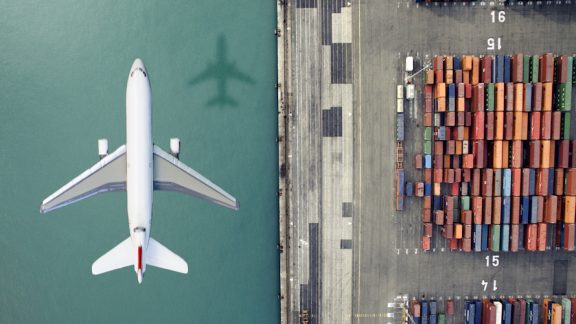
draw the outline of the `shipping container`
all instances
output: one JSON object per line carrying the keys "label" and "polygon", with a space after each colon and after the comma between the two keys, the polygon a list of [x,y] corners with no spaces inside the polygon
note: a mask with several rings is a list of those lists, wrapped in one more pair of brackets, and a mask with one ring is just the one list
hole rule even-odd
{"label": "shipping container", "polygon": [[510,226],[510,251],[513,252],[517,252],[519,249],[519,229],[520,225],[514,224]]}
{"label": "shipping container", "polygon": [[554,57],[552,53],[547,53],[540,56],[540,62],[539,81],[542,82],[552,82],[554,79]]}
{"label": "shipping container", "polygon": [[563,244],[564,250],[569,251],[574,251],[575,249],[575,243],[574,245],[575,240],[575,236],[576,232],[575,233],[576,228],[576,224],[572,223],[573,224],[565,224],[564,229],[564,240]]}
{"label": "shipping container", "polygon": [[539,57],[538,55],[534,55],[531,57],[530,72],[530,81],[531,83],[535,83],[539,81]]}
{"label": "shipping container", "polygon": [[510,225],[504,224],[506,225],[501,225],[501,251],[507,252],[508,250],[509,252],[510,232]]}
{"label": "shipping container", "polygon": [[544,216],[544,220],[546,223],[555,224],[557,219],[558,201],[558,197],[553,195],[552,195],[545,197]]}
{"label": "shipping container", "polygon": [[545,223],[540,223],[538,224],[537,243],[537,250],[540,251],[545,251],[546,249],[546,244],[547,228],[547,224]]}
{"label": "shipping container", "polygon": [[511,82],[511,58],[508,56],[504,56],[504,81],[502,82],[508,83],[506,82]]}
{"label": "shipping container", "polygon": [[532,84],[530,83],[524,83],[523,94],[524,92],[523,104],[524,102],[524,111],[529,112],[533,111],[532,110]]}
{"label": "shipping container", "polygon": [[538,225],[536,224],[530,224],[525,226],[524,239],[524,248],[529,251],[536,251],[537,245],[537,237]]}
{"label": "shipping container", "polygon": [[512,82],[516,82],[521,83],[523,82],[523,70],[524,64],[523,60],[524,58],[523,54],[519,53],[521,54],[516,54],[512,56]]}
{"label": "shipping container", "polygon": [[534,84],[533,89],[533,96],[532,105],[533,111],[542,111],[543,89],[542,83],[539,82]]}
{"label": "shipping container", "polygon": [[500,229],[501,225],[492,225],[491,228],[491,250],[494,252],[499,252],[500,250]]}

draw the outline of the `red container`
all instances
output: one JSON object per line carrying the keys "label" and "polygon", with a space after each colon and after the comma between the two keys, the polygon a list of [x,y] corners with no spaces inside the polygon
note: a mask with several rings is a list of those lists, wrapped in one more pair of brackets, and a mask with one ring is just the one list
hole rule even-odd
{"label": "red container", "polygon": [[462,224],[469,225],[471,225],[473,222],[473,215],[471,210],[464,210],[462,211],[461,212],[461,218]]}
{"label": "red container", "polygon": [[504,139],[507,140],[512,140],[514,136],[514,113],[512,112],[505,112],[505,120],[504,135]]}
{"label": "red container", "polygon": [[434,155],[438,155],[443,156],[444,152],[444,142],[442,141],[434,141]]}
{"label": "red container", "polygon": [[539,140],[529,141],[529,160],[528,167],[533,168],[540,168],[541,144]]}
{"label": "red container", "polygon": [[512,252],[517,252],[519,247],[519,226],[521,225],[513,224],[510,228],[510,243],[509,250]]}
{"label": "red container", "polygon": [[562,196],[564,193],[564,170],[560,168],[554,170],[554,194],[558,196]]}
{"label": "red container", "polygon": [[426,252],[430,250],[430,237],[424,236],[422,236],[422,249],[425,253]]}
{"label": "red container", "polygon": [[568,56],[567,55],[564,55],[557,57],[556,62],[557,60],[557,73],[556,78],[558,83],[566,83],[567,81],[568,60]]}
{"label": "red container", "polygon": [[569,167],[570,157],[570,142],[567,140],[562,140],[557,142],[558,147],[556,151],[557,151],[557,154],[558,158],[556,160],[556,166],[559,168],[567,168]]}
{"label": "red container", "polygon": [[433,126],[433,114],[431,113],[424,113],[423,121],[423,125],[426,127],[430,127]]}
{"label": "red container", "polygon": [[492,58],[490,55],[486,55],[482,57],[481,62],[481,81],[484,83],[491,83],[492,81]]}
{"label": "red container", "polygon": [[488,140],[493,140],[494,138],[494,128],[495,116],[494,112],[486,112],[485,114],[486,120],[485,139]]}
{"label": "red container", "polygon": [[529,196],[530,174],[530,170],[529,168],[525,168],[523,169],[522,170],[522,184],[521,195],[524,196]]}
{"label": "red container", "polygon": [[472,225],[464,225],[464,234],[463,238],[466,239],[471,239],[472,237]]}
{"label": "red container", "polygon": [[468,83],[466,84],[465,85],[465,98],[469,99],[472,98],[472,85]]}
{"label": "red container", "polygon": [[514,84],[512,83],[506,83],[505,86],[505,111],[513,111],[514,109]]}
{"label": "red container", "polygon": [[551,195],[552,196],[547,196],[545,199],[544,216],[544,222],[552,224],[556,223],[557,217],[558,205],[558,201],[557,196]]}
{"label": "red container", "polygon": [[472,199],[473,224],[482,224],[483,208],[483,198],[480,196],[473,196]]}
{"label": "red container", "polygon": [[576,224],[572,223],[573,224],[565,224],[564,231],[564,240],[563,244],[564,250],[570,251],[574,251],[575,249],[575,238],[574,240],[575,234]]}
{"label": "red container", "polygon": [[450,240],[449,247],[450,251],[454,251],[458,249],[458,241],[460,240],[453,238],[451,239]]}
{"label": "red container", "polygon": [[524,248],[529,251],[536,251],[537,247],[537,234],[538,228],[537,224],[529,224],[525,226],[524,241]]}
{"label": "red container", "polygon": [[542,116],[541,123],[541,139],[550,139],[551,137],[552,117],[552,112],[548,111],[544,111],[541,115]]}
{"label": "red container", "polygon": [[473,147],[474,163],[476,168],[480,168],[481,169],[485,168],[486,162],[485,142],[482,140],[477,140],[473,142]]}
{"label": "red container", "polygon": [[435,224],[438,225],[443,225],[444,223],[444,211],[442,210],[436,210],[434,211],[435,215]]}
{"label": "red container", "polygon": [[519,224],[520,222],[520,208],[521,198],[519,197],[512,197],[511,202],[511,224]]}
{"label": "red container", "polygon": [[482,200],[484,200],[484,216],[483,223],[486,224],[491,224],[492,222],[492,211],[493,201],[492,197],[486,197]]}
{"label": "red container", "polygon": [[566,184],[564,189],[565,195],[575,196],[576,194],[576,168],[570,168],[564,173],[566,173],[565,178],[565,184]]}
{"label": "red container", "polygon": [[465,115],[465,125],[463,126],[471,127],[472,125],[472,113],[470,112],[466,112]]}
{"label": "red container", "polygon": [[512,56],[512,81],[515,82],[523,82],[523,55],[524,54],[520,53]]}
{"label": "red container", "polygon": [[452,299],[448,299],[446,302],[446,314],[450,316],[454,315],[454,301]]}
{"label": "red container", "polygon": [[471,245],[471,239],[469,238],[464,238],[460,241],[462,241],[462,250],[465,252],[472,252]]}
{"label": "red container", "polygon": [[425,196],[423,202],[424,200],[423,204],[423,208],[426,209],[431,209],[432,207],[431,203],[432,199],[432,197],[430,196]]}
{"label": "red container", "polygon": [[463,168],[466,169],[472,169],[474,166],[474,155],[472,154],[467,154],[463,155]]}
{"label": "red container", "polygon": [[432,237],[432,232],[433,226],[432,228],[432,223],[424,223],[423,230],[423,236],[428,237]]}
{"label": "red container", "polygon": [[493,178],[494,174],[493,169],[485,169],[483,173],[482,188],[482,195],[486,197],[488,196],[492,196],[493,194]]}
{"label": "red container", "polygon": [[535,191],[536,195],[543,196],[549,195],[548,194],[548,185],[549,169],[538,169],[536,173],[536,182]]}
{"label": "red container", "polygon": [[452,224],[447,224],[443,226],[441,232],[442,236],[447,239],[452,239],[453,237],[453,228],[454,228]]}
{"label": "red container", "polygon": [[520,197],[521,195],[522,172],[522,169],[518,168],[513,168],[512,171],[512,186],[511,190],[512,192],[512,196],[516,197]]}
{"label": "red container", "polygon": [[535,83],[533,87],[533,93],[532,110],[535,111],[541,111],[542,109],[542,94],[543,90],[542,83]]}
{"label": "red container", "polygon": [[462,83],[463,81],[463,75],[462,70],[455,70],[454,82],[457,83]]}
{"label": "red container", "polygon": [[424,169],[423,174],[424,175],[423,178],[425,182],[432,182],[432,169]]}
{"label": "red container", "polygon": [[456,113],[454,112],[447,112],[445,116],[446,116],[445,121],[445,126],[456,126]]}
{"label": "red container", "polygon": [[554,55],[551,53],[547,53],[541,56],[540,55],[539,69],[540,67],[539,76],[539,81],[542,82],[552,82],[553,80],[554,66]]}
{"label": "red container", "polygon": [[434,183],[439,183],[443,182],[443,169],[439,168],[435,168],[434,171]]}
{"label": "red container", "polygon": [[538,225],[537,244],[537,250],[540,251],[545,251],[546,249],[546,230],[547,226],[546,223],[539,223]]}
{"label": "red container", "polygon": [[473,86],[472,103],[472,111],[475,112],[483,112],[485,108],[485,96],[484,98],[485,90],[483,82]]}
{"label": "red container", "polygon": [[536,140],[541,138],[541,113],[539,112],[532,112],[530,118],[530,139]]}
{"label": "red container", "polygon": [[473,196],[479,196],[481,191],[481,170],[479,169],[473,169],[472,174],[471,194]]}
{"label": "red container", "polygon": [[475,112],[473,116],[473,122],[472,139],[477,140],[485,139],[484,138],[485,117],[484,112]]}
{"label": "red container", "polygon": [[572,151],[570,166],[572,168],[576,168],[576,140],[572,140],[571,143],[571,153]]}
{"label": "red container", "polygon": [[501,224],[501,214],[502,198],[500,197],[494,196],[493,199],[492,219],[492,224],[497,224],[495,225]]}

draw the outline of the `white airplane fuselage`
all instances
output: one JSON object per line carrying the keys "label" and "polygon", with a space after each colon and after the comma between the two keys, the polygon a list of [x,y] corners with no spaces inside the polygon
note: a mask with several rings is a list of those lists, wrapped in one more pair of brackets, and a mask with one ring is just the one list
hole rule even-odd
{"label": "white airplane fuselage", "polygon": [[141,60],[137,59],[133,64],[128,78],[126,94],[126,146],[127,176],[126,181],[127,205],[130,233],[135,250],[135,255],[134,269],[137,273],[139,282],[141,282],[146,263],[145,253],[150,232],[153,197],[153,154],[152,133],[151,88],[147,73]]}

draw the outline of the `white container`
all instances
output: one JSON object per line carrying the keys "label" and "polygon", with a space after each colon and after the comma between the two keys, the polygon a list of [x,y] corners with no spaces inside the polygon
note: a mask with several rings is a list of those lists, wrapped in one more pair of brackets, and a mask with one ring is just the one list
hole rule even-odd
{"label": "white container", "polygon": [[413,56],[407,56],[406,59],[405,63],[405,67],[407,72],[412,72],[414,67],[413,65],[414,59],[413,61]]}
{"label": "white container", "polygon": [[398,85],[397,88],[397,99],[403,99],[404,97],[404,86],[402,85]]}
{"label": "white container", "polygon": [[404,112],[404,100],[402,99],[397,99],[397,112],[400,113]]}
{"label": "white container", "polygon": [[406,99],[410,100],[414,99],[415,93],[415,88],[414,84],[408,84],[406,87]]}

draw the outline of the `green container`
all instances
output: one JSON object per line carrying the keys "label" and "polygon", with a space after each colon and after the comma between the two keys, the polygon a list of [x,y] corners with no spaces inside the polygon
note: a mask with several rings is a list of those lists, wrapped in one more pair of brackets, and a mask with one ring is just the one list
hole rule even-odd
{"label": "green container", "polygon": [[[438,316],[437,323],[440,324],[445,324],[446,322],[445,318],[445,314],[441,313],[439,313]],[[569,323],[569,319],[568,321],[567,323]],[[569,318],[569,314],[568,317]]]}
{"label": "green container", "polygon": [[563,84],[558,84],[556,100],[557,100],[557,109],[561,111],[570,111],[571,109],[572,95],[572,83],[561,83]]}
{"label": "green container", "polygon": [[424,154],[426,154],[431,155],[432,153],[432,141],[431,141],[427,140],[429,141],[424,141]]}
{"label": "green container", "polygon": [[424,140],[427,141],[431,141],[432,139],[432,127],[425,127],[424,130]]}
{"label": "green container", "polygon": [[461,196],[460,199],[461,203],[460,201],[461,210],[470,210],[470,197],[468,196]]}
{"label": "green container", "polygon": [[494,111],[494,84],[492,83],[487,83],[489,84],[485,84],[485,102],[486,110],[489,111]]}
{"label": "green container", "polygon": [[528,83],[530,72],[529,73],[530,67],[530,58],[532,58],[528,55],[524,55],[523,60],[523,79],[525,83]]}
{"label": "green container", "polygon": [[530,79],[531,83],[536,83],[538,82],[539,70],[539,56],[537,55],[532,56],[530,67],[531,65],[530,72]]}
{"label": "green container", "polygon": [[[575,83],[576,83],[576,64],[572,64],[572,73],[571,71],[572,78],[572,82]],[[574,60],[574,56],[572,56],[572,61]]]}
{"label": "green container", "polygon": [[491,249],[493,252],[497,252],[500,251],[500,225],[492,225],[491,229],[492,231],[492,240]]}
{"label": "green container", "polygon": [[566,298],[562,298],[562,323],[567,323],[565,324],[571,323],[570,316],[571,318],[571,302],[570,300]]}
{"label": "green container", "polygon": [[567,112],[562,114],[561,134],[562,139],[566,140],[570,140],[570,134],[571,116],[571,112]]}

